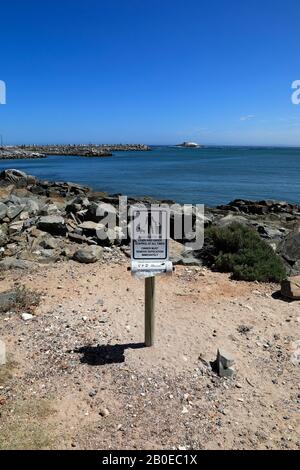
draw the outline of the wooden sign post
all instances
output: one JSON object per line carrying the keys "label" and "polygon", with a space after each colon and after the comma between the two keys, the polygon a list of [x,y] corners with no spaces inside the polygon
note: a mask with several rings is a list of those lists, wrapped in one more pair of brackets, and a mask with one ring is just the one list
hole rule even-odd
{"label": "wooden sign post", "polygon": [[140,279],[145,279],[145,346],[149,347],[154,345],[155,323],[155,276],[159,274],[164,274],[171,273],[173,269],[172,263],[168,260],[169,254],[168,244],[169,238],[169,213],[168,209],[159,207],[149,208],[133,207],[131,210],[132,221],[131,232],[131,271],[132,275]]}
{"label": "wooden sign post", "polygon": [[153,346],[154,342],[155,332],[155,276],[145,278],[145,345],[148,347]]}

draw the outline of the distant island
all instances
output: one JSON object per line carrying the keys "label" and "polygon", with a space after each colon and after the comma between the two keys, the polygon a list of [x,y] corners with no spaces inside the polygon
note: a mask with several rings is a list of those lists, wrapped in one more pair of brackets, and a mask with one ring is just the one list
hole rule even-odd
{"label": "distant island", "polygon": [[183,142],[183,143],[176,145],[176,147],[193,148],[200,148],[201,146],[200,144],[193,142]]}
{"label": "distant island", "polygon": [[93,144],[86,145],[82,144],[78,145],[32,145],[10,146],[4,146],[0,147],[0,159],[28,159],[45,158],[49,155],[83,156],[84,157],[105,157],[112,156],[112,152],[119,151],[148,151],[152,149],[148,146],[143,144],[111,144],[91,145]]}

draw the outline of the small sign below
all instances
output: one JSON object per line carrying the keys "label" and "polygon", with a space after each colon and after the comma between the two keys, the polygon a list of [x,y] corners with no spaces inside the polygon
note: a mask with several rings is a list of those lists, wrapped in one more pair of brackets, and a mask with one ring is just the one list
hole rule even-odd
{"label": "small sign below", "polygon": [[132,256],[134,260],[166,260],[168,257],[168,245],[167,240],[139,239],[141,240],[133,240],[133,256]]}

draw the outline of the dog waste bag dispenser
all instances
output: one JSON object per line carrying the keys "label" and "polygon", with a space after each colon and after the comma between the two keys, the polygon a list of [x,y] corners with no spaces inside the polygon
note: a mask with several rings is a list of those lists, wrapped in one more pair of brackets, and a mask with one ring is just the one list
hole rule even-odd
{"label": "dog waste bag dispenser", "polygon": [[154,312],[155,290],[155,276],[163,274],[171,274],[173,270],[172,262],[169,261],[169,234],[170,220],[169,211],[166,207],[152,206],[148,208],[135,206],[131,208],[131,271],[132,275],[140,279],[145,279],[145,342],[146,346],[152,346],[154,343]]}

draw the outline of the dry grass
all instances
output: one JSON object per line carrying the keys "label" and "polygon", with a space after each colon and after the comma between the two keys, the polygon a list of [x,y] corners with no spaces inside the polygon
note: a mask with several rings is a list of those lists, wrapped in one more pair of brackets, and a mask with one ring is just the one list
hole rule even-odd
{"label": "dry grass", "polygon": [[38,306],[40,302],[41,294],[35,291],[33,291],[23,286],[19,286],[21,287],[17,287],[17,291],[16,304],[15,308],[19,311],[22,310],[30,311],[34,311],[37,306]]}
{"label": "dry grass", "polygon": [[4,313],[7,311],[14,311],[19,312],[25,310],[29,312],[33,312],[40,303],[41,295],[40,293],[27,288],[23,286],[18,286],[17,288],[4,294],[11,294],[11,299],[7,302],[4,305],[0,306],[0,313]]}
{"label": "dry grass", "polygon": [[48,425],[47,420],[55,411],[51,405],[50,400],[19,400],[15,402],[13,408],[7,405],[4,408],[4,419],[0,426],[0,450],[26,450],[47,449],[51,448],[54,442],[54,438],[53,429]]}

